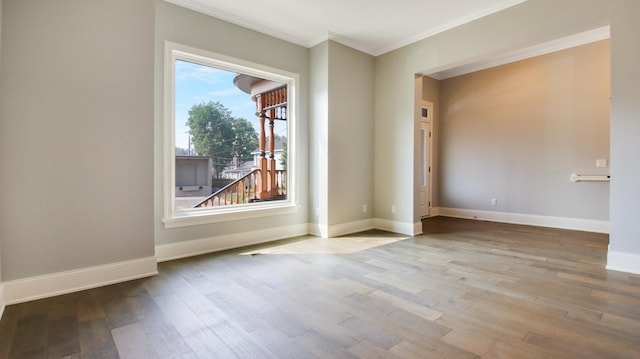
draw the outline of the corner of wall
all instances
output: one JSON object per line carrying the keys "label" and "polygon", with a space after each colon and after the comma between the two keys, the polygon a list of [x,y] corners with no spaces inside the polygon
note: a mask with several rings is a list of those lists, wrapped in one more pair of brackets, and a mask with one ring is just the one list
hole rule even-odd
{"label": "corner of wall", "polygon": [[[1,321],[4,310],[5,306],[3,287],[2,276],[0,271],[0,319]],[[2,36],[1,32],[2,26],[2,4],[3,0],[0,0],[0,61],[1,61],[2,44],[1,43]],[[1,251],[0,253],[0,269],[1,267]],[[1,238],[0,240],[0,248],[1,246]],[[1,67],[1,63],[0,62],[0,67]]]}
{"label": "corner of wall", "polygon": [[606,269],[636,274],[640,274],[640,255],[638,254],[623,252],[613,251],[609,249],[607,256],[607,262]]}
{"label": "corner of wall", "polygon": [[389,220],[380,218],[375,218],[372,220],[373,224],[373,228],[377,229],[391,232],[405,235],[414,236],[422,234],[422,222],[420,221],[414,223],[402,222],[393,220]]}
{"label": "corner of wall", "polygon": [[329,232],[328,225],[321,224],[317,223],[309,223],[309,227],[308,231],[310,235],[317,236],[323,238],[329,238]]}
{"label": "corner of wall", "polygon": [[2,318],[5,307],[4,294],[3,286],[4,287],[2,282],[0,282],[0,321]]}
{"label": "corner of wall", "polygon": [[347,235],[355,233],[360,232],[366,231],[374,228],[373,224],[373,220],[369,218],[370,219],[366,219],[349,222],[334,225],[330,225],[328,229],[328,236],[329,238]]}

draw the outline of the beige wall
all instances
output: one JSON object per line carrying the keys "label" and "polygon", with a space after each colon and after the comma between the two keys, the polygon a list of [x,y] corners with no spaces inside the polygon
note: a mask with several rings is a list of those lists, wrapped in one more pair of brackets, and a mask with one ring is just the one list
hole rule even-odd
{"label": "beige wall", "polygon": [[[471,62],[493,59],[520,49],[603,26],[608,24],[612,4],[597,0],[570,0],[560,3],[550,0],[530,0],[524,3],[414,43],[376,58],[375,121],[376,163],[384,162],[390,164],[389,170],[377,167],[375,171],[375,188],[388,188],[387,192],[375,191],[376,217],[395,221],[416,223],[420,220],[414,202],[418,187],[414,177],[407,174],[407,168],[418,168],[418,147],[414,137],[419,125],[414,115],[414,79],[416,74],[430,74]],[[389,208],[395,201],[398,206],[397,214],[390,213]],[[575,17],[575,9],[580,9],[581,17]],[[554,11],[555,16],[549,18],[548,11]]]}
{"label": "beige wall", "polygon": [[2,240],[2,275],[4,281],[154,256],[152,207],[153,203],[153,48],[153,0],[134,1],[122,0],[85,2],[68,0],[50,1],[4,0],[2,12],[2,65],[0,81],[0,236]]}
{"label": "beige wall", "polygon": [[[610,81],[609,40],[598,42],[441,81],[440,86],[440,130],[439,207],[482,210],[609,221],[609,182],[572,183],[568,176],[573,172],[581,174],[609,174],[609,168],[595,168],[596,159],[609,159],[609,113]],[[498,206],[490,206],[490,198],[498,199]]]}

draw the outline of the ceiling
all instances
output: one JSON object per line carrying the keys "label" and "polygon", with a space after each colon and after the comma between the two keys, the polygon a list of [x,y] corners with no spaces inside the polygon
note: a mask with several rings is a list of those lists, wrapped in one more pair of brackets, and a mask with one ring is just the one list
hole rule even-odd
{"label": "ceiling", "polygon": [[392,1],[374,0],[203,0],[165,0],[167,1],[203,13],[306,47],[311,47],[323,41],[330,39],[375,56],[388,52],[403,46],[523,2],[527,0],[396,0]]}

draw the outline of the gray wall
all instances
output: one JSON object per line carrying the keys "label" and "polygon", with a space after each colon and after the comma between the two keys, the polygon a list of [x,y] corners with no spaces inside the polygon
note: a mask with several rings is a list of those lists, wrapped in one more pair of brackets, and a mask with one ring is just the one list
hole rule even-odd
{"label": "gray wall", "polygon": [[[640,209],[640,188],[633,183],[640,173],[640,162],[636,159],[640,149],[640,144],[637,140],[640,130],[638,94],[640,90],[640,75],[637,64],[640,53],[640,45],[634,37],[640,32],[640,23],[633,20],[633,14],[640,14],[640,2],[631,1],[567,0],[560,2],[553,0],[530,0],[516,6],[404,47],[376,58],[375,123],[375,163],[390,163],[390,169],[375,168],[376,193],[375,197],[376,217],[393,219],[405,222],[416,222],[419,216],[413,204],[418,185],[406,172],[419,167],[416,162],[418,149],[413,137],[418,125],[413,115],[414,74],[418,73],[427,74],[475,61],[492,59],[519,49],[611,24],[611,42],[611,169],[610,222],[611,226],[610,249],[640,254],[640,225],[636,219]],[[394,201],[403,202],[393,216],[388,209]]]}
{"label": "gray wall", "polygon": [[[373,213],[373,144],[373,89],[374,57],[332,41],[326,41],[311,49],[311,112],[311,183],[312,223],[319,226],[319,234],[327,237],[331,226],[355,222],[372,217]],[[363,212],[363,205],[367,205],[367,212]]]}
{"label": "gray wall", "polygon": [[[3,0],[0,0],[0,82],[2,78],[2,18],[2,14]],[[2,227],[2,218],[3,214],[0,212],[0,286],[2,286],[3,277],[2,276],[2,232],[3,234]],[[2,157],[0,157],[0,170],[3,166]],[[3,304],[3,298],[0,297],[0,308]],[[0,130],[2,125],[2,120],[0,117]],[[2,186],[2,180],[0,176],[0,186]]]}
{"label": "gray wall", "polygon": [[0,235],[2,239],[2,276],[5,281],[68,270],[153,256],[153,176],[153,0],[75,1],[71,0],[43,1],[4,0],[3,5],[2,72],[0,86]]}
{"label": "gray wall", "polygon": [[[373,151],[373,93],[374,57],[329,40],[329,79],[328,144],[328,158],[329,188],[328,193],[329,225],[348,223],[372,217],[373,211],[373,171],[374,161],[371,155]],[[368,211],[363,213],[363,207],[366,203]]]}
{"label": "gray wall", "polygon": [[[164,244],[255,231],[262,229],[308,223],[308,201],[305,195],[308,191],[308,126],[309,50],[305,48],[183,8],[157,0],[155,18],[155,78],[156,82],[155,101],[155,210],[154,223],[156,244]],[[299,146],[296,150],[298,168],[301,174],[299,182],[301,195],[299,213],[283,216],[267,216],[256,219],[165,229],[162,223],[163,211],[163,133],[163,95],[164,41],[169,41],[264,65],[299,74],[300,84],[299,114],[297,131]]]}
{"label": "gray wall", "polygon": [[613,251],[640,254],[640,222],[638,218],[640,211],[640,187],[637,182],[640,177],[640,162],[638,158],[640,151],[640,99],[640,42],[637,37],[640,32],[640,23],[637,18],[640,13],[640,1],[627,1],[624,6],[617,7],[613,13],[611,47],[611,73],[612,89],[611,112],[611,175],[612,173],[610,208],[610,244],[609,249]]}
{"label": "gray wall", "polygon": [[[573,172],[581,174],[609,174],[609,168],[596,168],[596,159],[609,159],[610,48],[608,39],[598,42],[440,81],[440,104],[441,110],[439,138],[441,145],[439,149],[441,167],[437,173],[441,181],[438,189],[441,207],[483,210],[609,221],[609,182],[572,183],[568,176]],[[498,199],[498,206],[491,206],[490,198]]]}

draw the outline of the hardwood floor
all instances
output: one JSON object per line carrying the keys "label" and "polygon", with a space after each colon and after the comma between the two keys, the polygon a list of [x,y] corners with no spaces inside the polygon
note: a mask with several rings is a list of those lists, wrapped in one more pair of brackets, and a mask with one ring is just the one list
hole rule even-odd
{"label": "hardwood floor", "polygon": [[0,323],[0,358],[481,358],[640,358],[640,276],[604,270],[608,236],[599,234],[436,217],[423,221],[424,235],[409,238],[376,230],[335,239],[303,238],[159,264],[159,276],[7,307]]}

